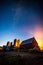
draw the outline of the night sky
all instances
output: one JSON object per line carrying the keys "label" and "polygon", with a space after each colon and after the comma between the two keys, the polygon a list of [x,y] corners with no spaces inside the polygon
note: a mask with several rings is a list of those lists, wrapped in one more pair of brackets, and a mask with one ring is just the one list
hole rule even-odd
{"label": "night sky", "polygon": [[41,1],[37,0],[29,0],[31,1],[27,0],[0,0],[0,45],[4,45],[8,42],[6,41],[12,41],[12,43],[15,38],[22,40],[23,40],[33,37],[33,35],[36,39],[40,39],[43,43],[43,2],[40,0]]}

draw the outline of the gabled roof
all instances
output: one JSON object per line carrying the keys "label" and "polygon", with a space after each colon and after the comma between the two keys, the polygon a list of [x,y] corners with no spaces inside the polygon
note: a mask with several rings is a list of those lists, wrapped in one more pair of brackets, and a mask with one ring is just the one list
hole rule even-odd
{"label": "gabled roof", "polygon": [[33,39],[34,41],[35,39],[33,36],[32,38],[25,40],[21,42],[21,45],[32,43]]}

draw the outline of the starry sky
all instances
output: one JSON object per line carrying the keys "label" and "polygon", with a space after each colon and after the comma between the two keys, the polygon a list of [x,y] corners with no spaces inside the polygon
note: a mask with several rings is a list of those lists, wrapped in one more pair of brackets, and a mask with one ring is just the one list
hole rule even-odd
{"label": "starry sky", "polygon": [[12,41],[12,43],[15,38],[22,40],[23,40],[33,37],[33,36],[37,39],[41,39],[43,43],[43,2],[40,0],[41,1],[37,0],[33,1],[35,0],[0,0],[0,45],[4,45],[8,42],[6,41]]}

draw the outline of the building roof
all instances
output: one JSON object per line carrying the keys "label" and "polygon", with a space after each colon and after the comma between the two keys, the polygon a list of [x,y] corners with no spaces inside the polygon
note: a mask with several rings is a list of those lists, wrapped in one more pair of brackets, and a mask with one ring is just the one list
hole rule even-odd
{"label": "building roof", "polygon": [[34,41],[35,39],[33,36],[32,38],[25,40],[21,42],[21,45],[32,43],[33,39]]}

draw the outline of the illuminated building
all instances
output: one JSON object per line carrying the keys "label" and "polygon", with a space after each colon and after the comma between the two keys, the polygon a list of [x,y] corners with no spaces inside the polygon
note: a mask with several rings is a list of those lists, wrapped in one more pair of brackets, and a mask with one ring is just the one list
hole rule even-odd
{"label": "illuminated building", "polygon": [[17,40],[18,39],[14,39],[14,43],[13,46],[14,48]]}
{"label": "illuminated building", "polygon": [[33,49],[34,47],[38,47],[39,50],[38,44],[34,37],[29,39],[28,39],[21,42],[20,49]]}
{"label": "illuminated building", "polygon": [[15,39],[14,42],[13,48],[14,47],[15,48],[19,48],[20,46],[20,40],[18,39],[19,40]]}
{"label": "illuminated building", "polygon": [[0,51],[4,50],[2,49],[4,48],[0,46]]}
{"label": "illuminated building", "polygon": [[9,46],[10,48],[11,44],[8,40],[7,45],[8,46]]}

